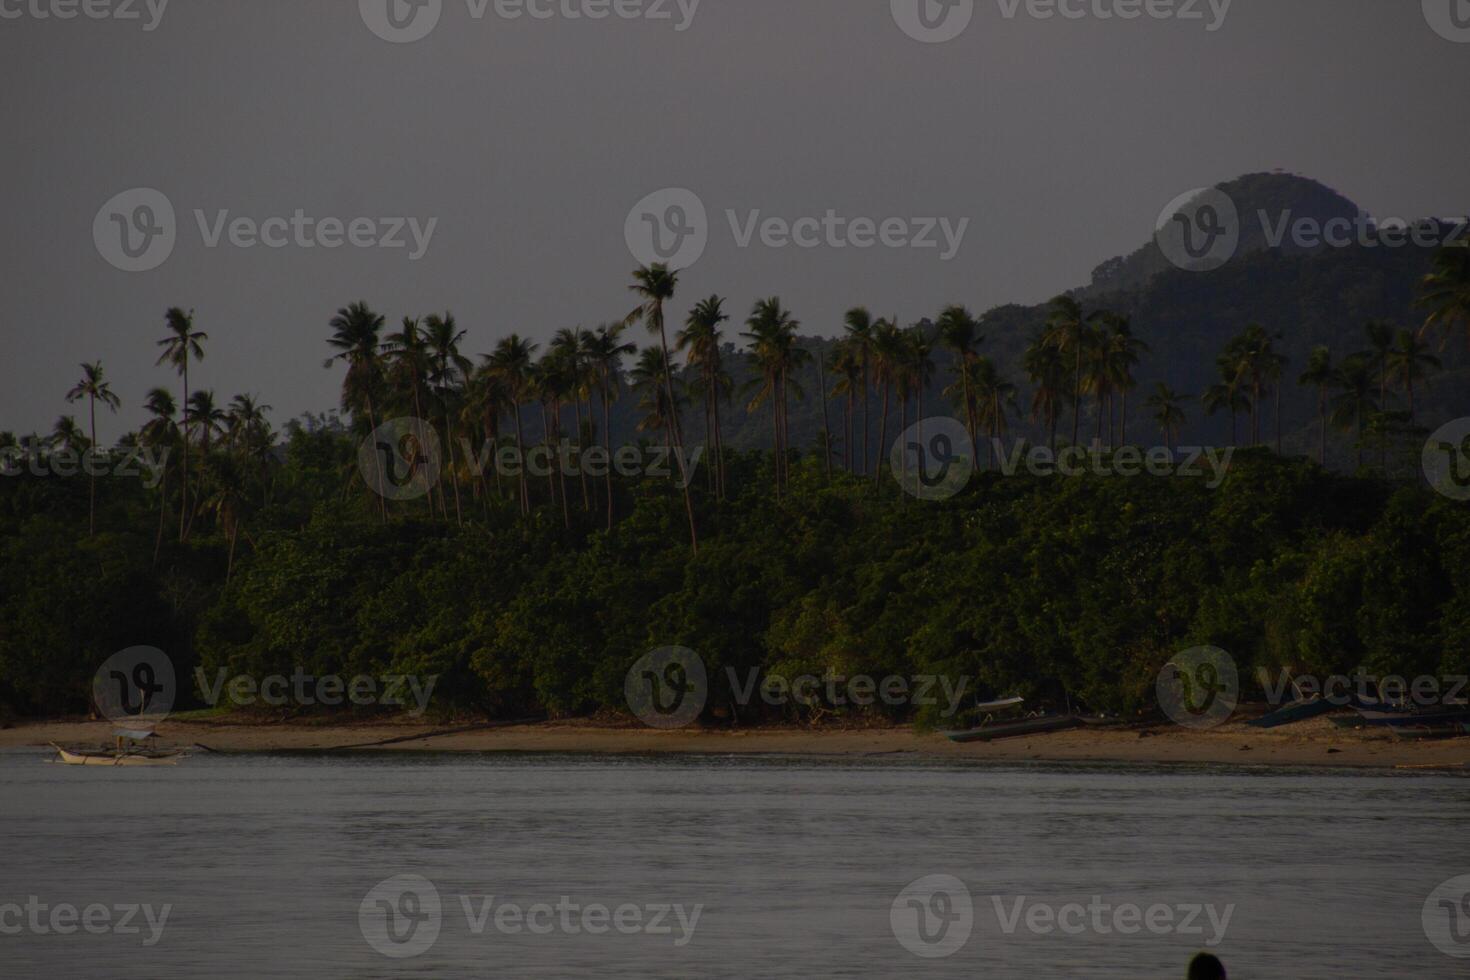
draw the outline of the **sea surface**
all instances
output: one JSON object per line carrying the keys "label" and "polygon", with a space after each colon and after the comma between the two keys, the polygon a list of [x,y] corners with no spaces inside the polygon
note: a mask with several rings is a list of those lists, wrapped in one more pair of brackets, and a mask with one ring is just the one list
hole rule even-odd
{"label": "sea surface", "polygon": [[[898,756],[838,762],[796,758],[620,757],[425,754],[192,756],[176,768],[101,769],[48,765],[41,750],[0,751],[0,974],[7,977],[168,978],[579,977],[1180,978],[1191,955],[1211,942],[1234,978],[1445,978],[1470,976],[1470,961],[1442,953],[1425,934],[1436,886],[1470,870],[1470,779],[1448,775],[1235,768],[921,764]],[[93,932],[71,921],[90,907]]]}

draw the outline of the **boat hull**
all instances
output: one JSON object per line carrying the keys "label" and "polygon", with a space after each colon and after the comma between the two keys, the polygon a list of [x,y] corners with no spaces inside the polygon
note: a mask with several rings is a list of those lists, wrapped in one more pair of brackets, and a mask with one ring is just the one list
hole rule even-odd
{"label": "boat hull", "polygon": [[68,765],[97,766],[152,766],[175,765],[186,756],[183,751],[163,753],[149,752],[118,753],[114,751],[92,750],[70,750],[53,744],[58,754],[57,762]]}

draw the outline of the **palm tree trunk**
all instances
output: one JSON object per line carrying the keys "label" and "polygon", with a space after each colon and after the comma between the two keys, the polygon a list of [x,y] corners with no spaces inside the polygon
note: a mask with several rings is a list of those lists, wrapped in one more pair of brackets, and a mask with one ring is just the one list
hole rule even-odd
{"label": "palm tree trunk", "polygon": [[179,532],[179,542],[183,543],[185,536],[185,518],[188,507],[188,455],[189,443],[188,420],[188,355],[185,347],[182,364],[183,400],[181,405],[182,417],[182,447],[181,492]]}
{"label": "palm tree trunk", "polygon": [[89,393],[90,436],[91,442],[90,452],[92,465],[88,466],[89,476],[89,537],[95,535],[95,472],[96,468],[95,461],[97,450],[97,445],[95,419],[95,396]]}
{"label": "palm tree trunk", "polygon": [[674,443],[673,447],[680,472],[684,499],[690,531],[692,553],[697,555],[698,549],[697,529],[692,503],[690,483],[682,450],[678,408],[672,385],[672,375],[661,301],[656,312],[658,323],[664,369],[665,386],[670,415],[670,425]]}
{"label": "palm tree trunk", "polygon": [[870,418],[869,414],[872,395],[870,385],[868,353],[864,351],[862,362],[863,386],[863,457],[860,470],[861,475],[866,475],[867,468],[870,457],[869,441],[870,425]]}
{"label": "palm tree trunk", "polygon": [[970,381],[968,369],[968,358],[962,354],[960,361],[960,368],[968,426],[972,447],[972,465],[978,463],[977,423],[974,410],[974,403],[970,388]]}
{"label": "palm tree trunk", "polygon": [[576,414],[576,431],[577,435],[576,444],[578,452],[580,479],[584,504],[584,513],[590,513],[590,497],[585,467],[582,459],[582,455],[585,448],[583,438],[583,426],[582,403],[581,398],[575,398],[574,403]]}
{"label": "palm tree trunk", "polygon": [[520,396],[517,394],[512,396],[515,400],[514,409],[517,439],[517,452],[520,458],[519,475],[519,492],[522,515],[528,518],[530,514],[529,491],[526,468],[526,457]]}
{"label": "palm tree trunk", "polygon": [[163,472],[159,487],[160,503],[159,521],[155,541],[155,548],[153,558],[153,562],[156,567],[161,549],[161,544],[165,528],[166,514],[166,489],[167,465],[165,460]]}
{"label": "palm tree trunk", "polygon": [[[879,440],[880,448],[886,440],[886,426],[890,385],[886,378],[883,383],[882,409],[880,415],[880,425]],[[874,489],[880,489],[880,481],[882,468],[881,463],[876,463],[874,469]]]}
{"label": "palm tree trunk", "polygon": [[818,366],[820,393],[822,401],[824,437],[824,459],[827,481],[830,485],[832,475],[831,450],[831,442],[828,407],[825,385],[824,355],[818,350],[817,362]]}
{"label": "palm tree trunk", "polygon": [[454,431],[447,404],[446,405],[445,419],[446,427],[446,435],[449,446],[449,477],[452,485],[456,511],[457,526],[463,526],[461,500],[454,448]]}

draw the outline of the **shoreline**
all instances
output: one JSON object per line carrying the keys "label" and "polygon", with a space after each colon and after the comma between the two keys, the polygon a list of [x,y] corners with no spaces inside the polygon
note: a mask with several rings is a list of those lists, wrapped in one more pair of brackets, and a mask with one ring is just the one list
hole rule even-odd
{"label": "shoreline", "polygon": [[[1235,722],[1204,732],[1167,725],[1105,729],[1079,729],[987,743],[954,744],[938,733],[917,734],[910,726],[850,729],[766,727],[737,730],[684,729],[668,732],[579,721],[470,725],[440,725],[401,721],[326,723],[225,721],[167,721],[159,726],[159,741],[165,745],[200,746],[222,753],[264,754],[274,752],[318,751],[487,752],[605,755],[693,754],[698,755],[787,755],[846,758],[905,756],[926,760],[977,761],[1104,762],[1142,764],[1249,765],[1470,771],[1470,738],[1406,742],[1385,731],[1339,729],[1322,718],[1266,731]],[[104,721],[60,720],[17,724],[0,730],[0,749],[48,747],[51,742],[66,744],[107,744],[115,727]]]}

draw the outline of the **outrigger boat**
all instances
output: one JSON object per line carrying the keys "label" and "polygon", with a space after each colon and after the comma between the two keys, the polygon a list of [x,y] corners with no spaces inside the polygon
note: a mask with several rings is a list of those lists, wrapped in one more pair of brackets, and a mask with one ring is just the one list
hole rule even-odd
{"label": "outrigger boat", "polygon": [[147,746],[147,740],[156,737],[152,732],[119,732],[114,748],[68,748],[55,743],[50,743],[59,755],[54,761],[62,764],[92,766],[146,766],[175,765],[187,756],[183,749],[158,749]]}
{"label": "outrigger boat", "polygon": [[1074,715],[1038,715],[994,724],[993,713],[1019,707],[1024,704],[1024,698],[1014,697],[977,705],[974,711],[983,717],[982,725],[971,730],[943,732],[944,736],[955,743],[985,742],[1006,738],[1045,733],[1078,727],[1084,723]]}

